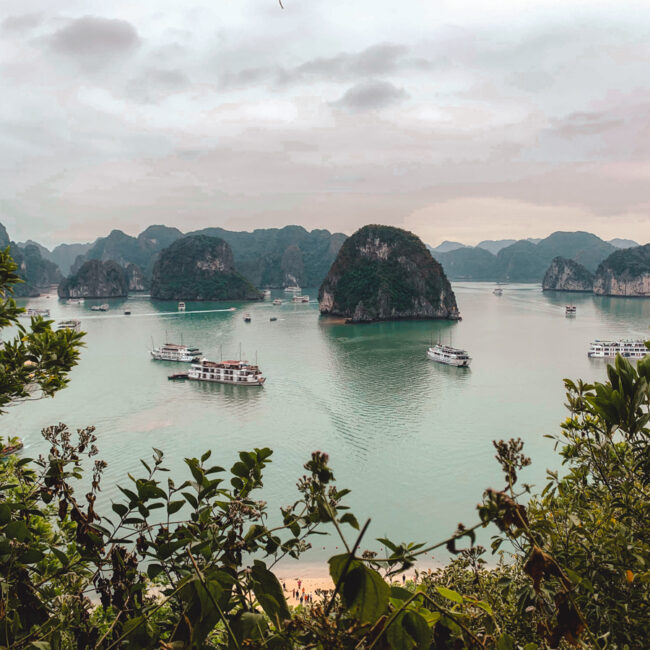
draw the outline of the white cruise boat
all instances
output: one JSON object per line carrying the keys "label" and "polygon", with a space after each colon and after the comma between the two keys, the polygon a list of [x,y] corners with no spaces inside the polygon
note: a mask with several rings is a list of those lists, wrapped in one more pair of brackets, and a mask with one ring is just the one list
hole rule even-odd
{"label": "white cruise boat", "polygon": [[428,358],[437,362],[458,367],[470,367],[471,359],[467,351],[447,346],[439,343],[427,349],[427,354]]}
{"label": "white cruise boat", "polygon": [[104,304],[91,306],[91,310],[94,311],[100,311],[104,312],[109,310],[110,309],[109,304],[105,303]]}
{"label": "white cruise boat", "polygon": [[82,298],[71,298],[66,301],[66,304],[71,304],[69,305],[76,304],[82,304],[84,303],[84,299]]}
{"label": "white cruise boat", "polygon": [[294,295],[293,299],[292,297],[292,302],[295,303],[309,303],[309,296],[299,295]]}
{"label": "white cruise boat", "polygon": [[79,332],[81,328],[81,321],[77,319],[69,319],[71,320],[60,321],[57,325],[57,330],[70,329],[74,331]]}
{"label": "white cruise boat", "polygon": [[185,302],[181,302],[183,301],[179,302],[178,301],[177,310],[180,312],[184,312],[186,311],[186,307]]}
{"label": "white cruise boat", "polygon": [[277,298],[273,300],[273,305],[280,306],[278,305],[282,305],[282,300],[278,298]]}
{"label": "white cruise boat", "polygon": [[643,339],[637,340],[629,340],[607,341],[596,340],[592,342],[588,353],[588,357],[593,358],[614,358],[619,354],[626,358],[640,359],[647,355],[649,352],[645,345]]}
{"label": "white cruise boat", "polygon": [[265,299],[271,297],[271,290],[269,289],[264,289],[263,292],[262,292]]}
{"label": "white cruise boat", "polygon": [[285,293],[297,293],[297,294],[301,293],[301,288],[298,286],[293,286],[285,287],[284,290]]}
{"label": "white cruise boat", "polygon": [[203,381],[242,386],[262,386],[265,380],[258,366],[249,364],[247,361],[235,361],[233,360],[216,362],[203,359],[192,364],[188,374],[188,379],[199,381]]}
{"label": "white cruise boat", "polygon": [[500,288],[496,288],[493,290],[493,294],[499,296],[503,295],[503,290]]}
{"label": "white cruise boat", "polygon": [[565,315],[568,316],[575,316],[577,311],[577,309],[575,305],[566,305],[565,308]]}
{"label": "white cruise boat", "polygon": [[46,318],[50,316],[50,309],[44,309],[28,308],[25,313],[24,312],[25,317],[30,317],[41,316]]}
{"label": "white cruise boat", "polygon": [[200,358],[202,354],[197,347],[188,346],[183,344],[166,343],[159,348],[155,348],[150,352],[154,360],[159,360],[190,363]]}

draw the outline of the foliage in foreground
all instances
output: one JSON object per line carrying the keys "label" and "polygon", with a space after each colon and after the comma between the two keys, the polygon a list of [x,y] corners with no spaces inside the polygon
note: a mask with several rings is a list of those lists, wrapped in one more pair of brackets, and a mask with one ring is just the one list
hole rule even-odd
{"label": "foliage in foreground", "polygon": [[[567,469],[563,477],[550,472],[548,486],[525,506],[519,501],[530,489],[518,486],[518,472],[530,463],[519,440],[494,443],[504,475],[504,489],[486,491],[473,527],[460,526],[453,536],[436,544],[399,544],[387,539],[379,540],[391,552],[387,558],[359,550],[368,522],[361,529],[343,501],[348,491],[336,489],[326,455],[316,451],[306,465],[295,502],[281,510],[281,522],[271,526],[266,504],[256,497],[272,452],[266,448],[243,452],[229,471],[210,462],[210,452],[186,460],[188,478],[182,482],[167,475],[162,452],[156,449],[141,478],[132,477],[109,514],[96,509],[105,463],[99,459],[93,427],[72,434],[63,423],[43,431],[51,450],[46,458],[11,460],[0,467],[0,644],[9,648],[355,648],[359,649],[462,648],[525,649],[578,645],[596,648],[642,648],[650,634],[649,501],[650,460],[648,443],[650,356],[634,367],[620,357],[610,369],[607,383],[592,385],[566,381],[569,415],[557,441]],[[12,356],[4,356],[0,406],[40,393],[50,395],[65,384],[67,371],[75,363],[79,339],[68,332],[52,333],[48,323],[33,319],[31,333],[22,328]],[[323,528],[335,529],[347,551],[330,559],[328,567],[336,588],[311,606],[291,609],[272,569],[284,557],[299,557]],[[416,563],[418,556],[443,546],[459,558],[445,568],[422,575],[416,585],[398,586],[391,579]],[[474,545],[476,529],[494,527],[493,549],[500,549],[507,561],[488,569],[483,559],[484,550]],[[14,268],[0,255],[0,286],[10,287]],[[17,311],[9,298],[0,304],[4,324],[16,323]],[[343,531],[347,526],[358,531],[350,542]],[[30,371],[17,367],[15,360],[24,358]]]}

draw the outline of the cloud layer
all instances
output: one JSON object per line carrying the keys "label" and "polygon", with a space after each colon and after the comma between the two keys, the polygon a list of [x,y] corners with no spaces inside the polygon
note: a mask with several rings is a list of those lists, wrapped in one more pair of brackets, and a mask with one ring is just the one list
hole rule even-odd
{"label": "cloud layer", "polygon": [[650,52],[647,46],[650,16],[625,3],[610,8],[588,0],[527,0],[525,8],[511,0],[490,7],[477,1],[428,4],[409,0],[399,9],[362,0],[358,3],[261,5],[250,0],[230,5],[159,2],[86,4],[29,0],[22,11],[0,16],[0,217],[17,239],[37,238],[47,244],[93,238],[116,225],[132,233],[155,221],[190,230],[207,224],[242,229],[297,223],[349,232],[369,221],[409,227],[434,244],[446,238],[471,242],[510,236],[541,236],[559,228],[592,230],[603,236],[650,240]]}

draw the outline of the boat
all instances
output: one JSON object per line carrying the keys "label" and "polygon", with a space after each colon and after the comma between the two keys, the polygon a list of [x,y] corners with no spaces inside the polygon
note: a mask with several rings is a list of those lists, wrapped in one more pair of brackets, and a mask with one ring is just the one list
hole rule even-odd
{"label": "boat", "polygon": [[124,313],[124,315],[131,315],[131,311],[129,310],[125,310]]}
{"label": "boat", "polygon": [[109,310],[110,308],[108,304],[104,303],[105,304],[91,306],[91,310],[94,311],[100,311],[105,312]]}
{"label": "boat", "polygon": [[173,374],[168,376],[168,380],[175,381],[185,380],[188,379],[188,373],[175,373]]}
{"label": "boat", "polygon": [[270,321],[272,322],[277,321],[277,317],[273,316],[271,318],[270,316]]}
{"label": "boat", "polygon": [[233,360],[216,362],[205,359],[201,360],[192,364],[188,374],[188,379],[198,381],[202,381],[243,386],[262,386],[265,380],[258,366],[250,364],[246,361],[241,360],[237,361]]}
{"label": "boat", "polygon": [[596,340],[591,342],[587,357],[594,358],[614,358],[619,354],[625,358],[638,359],[642,358],[650,352],[646,347],[643,339],[631,340],[626,340],[609,341],[601,340]]}
{"label": "boat", "polygon": [[278,306],[283,304],[283,302],[281,299],[277,298],[273,300],[273,305],[274,305]]}
{"label": "boat", "polygon": [[458,367],[470,367],[471,359],[467,351],[438,343],[433,346],[428,348],[427,353],[428,358],[437,362]]}
{"label": "boat", "polygon": [[294,285],[294,286],[285,287],[284,290],[285,293],[300,293],[302,289],[298,286]]}
{"label": "boat", "polygon": [[0,449],[0,457],[4,458],[9,456],[19,451],[23,448],[24,444],[19,438],[15,437],[10,437],[7,442],[7,445],[2,446]]}
{"label": "boat", "polygon": [[184,312],[186,311],[186,307],[185,302],[181,302],[183,301],[179,302],[178,301],[177,310],[180,312]]}
{"label": "boat", "polygon": [[57,326],[57,330],[69,329],[74,331],[79,332],[81,328],[81,321],[77,319],[68,319],[70,320],[60,321]]}
{"label": "boat", "polygon": [[200,359],[202,354],[197,347],[189,346],[182,344],[166,343],[158,348],[154,348],[151,352],[151,356],[156,360],[170,361],[186,363],[190,363]]}
{"label": "boat", "polygon": [[247,313],[243,315],[244,322],[250,323],[252,319],[251,320],[251,315],[248,313]]}
{"label": "boat", "polygon": [[265,289],[264,288],[263,293],[264,298],[270,298],[271,294],[271,290],[269,289]]}
{"label": "boat", "polygon": [[39,317],[37,316],[46,317],[50,316],[50,309],[45,309],[27,308],[24,314],[25,317]]}
{"label": "boat", "polygon": [[298,295],[294,295],[293,299],[292,297],[292,302],[295,303],[309,303],[309,296]]}
{"label": "boat", "polygon": [[565,308],[565,315],[568,316],[575,316],[576,314],[576,309],[577,309],[575,305],[566,305]]}
{"label": "boat", "polygon": [[66,301],[66,304],[71,304],[69,305],[76,304],[83,304],[84,300],[83,298],[71,298]]}
{"label": "boat", "polygon": [[503,295],[503,291],[502,289],[497,287],[497,288],[494,289],[493,294],[499,296]]}

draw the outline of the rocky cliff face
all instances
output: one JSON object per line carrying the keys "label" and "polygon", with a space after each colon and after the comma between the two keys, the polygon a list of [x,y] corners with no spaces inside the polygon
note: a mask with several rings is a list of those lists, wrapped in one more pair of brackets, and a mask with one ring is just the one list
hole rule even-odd
{"label": "rocky cliff face", "polygon": [[151,294],[153,298],[168,300],[228,300],[261,299],[261,294],[246,279],[235,271],[233,256],[230,246],[221,239],[204,235],[198,235],[182,238],[163,250],[153,269],[151,285]]}
{"label": "rocky cliff face", "polygon": [[128,280],[128,291],[143,291],[147,289],[147,284],[142,270],[137,264],[129,264],[125,269]]}
{"label": "rocky cliff face", "polygon": [[22,248],[16,244],[12,242],[10,252],[18,267],[18,273],[25,282],[15,286],[14,294],[18,297],[39,295],[41,290],[57,284],[61,281],[62,276],[56,264],[42,257],[39,247],[33,244],[29,244]]}
{"label": "rocky cliff face", "polygon": [[543,291],[553,290],[579,292],[591,292],[593,289],[594,276],[583,266],[573,260],[564,258],[559,256],[553,259],[543,278],[542,287]]}
{"label": "rocky cliff face", "polygon": [[594,293],[599,295],[645,297],[650,297],[650,243],[646,245],[617,251],[611,255],[599,265],[594,282]]}
{"label": "rocky cliff face", "polygon": [[454,294],[441,266],[433,258],[422,242],[412,233],[393,227],[370,225],[361,229],[345,241],[319,291],[319,305],[321,313],[346,317],[351,322],[367,322],[400,319],[457,319],[459,315]]}
{"label": "rocky cliff face", "polygon": [[77,273],[65,279],[58,287],[58,295],[62,298],[101,298],[124,297],[128,292],[129,282],[125,271],[117,262],[110,261],[90,260],[83,264]]}

